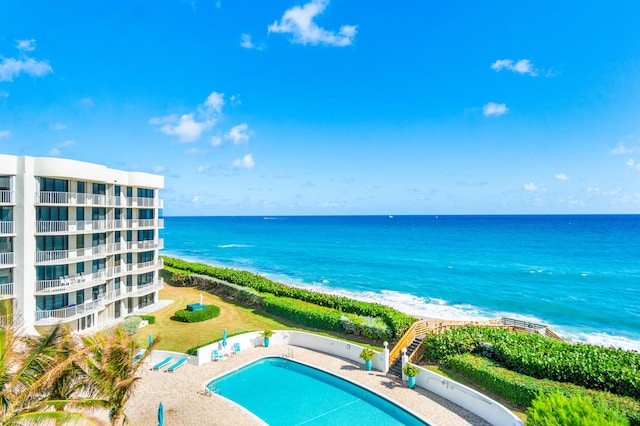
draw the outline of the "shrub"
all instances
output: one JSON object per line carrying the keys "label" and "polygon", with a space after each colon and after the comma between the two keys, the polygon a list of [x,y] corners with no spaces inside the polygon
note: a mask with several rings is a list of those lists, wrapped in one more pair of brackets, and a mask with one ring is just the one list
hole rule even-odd
{"label": "shrub", "polygon": [[186,309],[179,310],[175,314],[171,319],[182,322],[192,323],[205,321],[217,317],[220,313],[220,309],[218,306],[210,305],[205,305],[205,309],[196,311],[190,311]]}
{"label": "shrub", "polygon": [[383,320],[379,318],[358,316],[354,314],[349,314],[340,316],[340,324],[346,334],[351,334],[364,336],[373,339],[384,340],[392,337],[392,332]]}
{"label": "shrub", "polygon": [[620,426],[629,425],[629,420],[617,410],[610,407],[602,401],[598,401],[586,395],[578,394],[567,396],[558,392],[554,392],[546,394],[541,394],[533,401],[532,405],[527,411],[527,426],[551,426],[556,425],[579,426]]}
{"label": "shrub", "polygon": [[130,335],[132,335],[138,332],[139,330],[140,325],[142,321],[142,318],[138,316],[129,316],[124,319],[123,324],[123,328],[126,333]]}
{"label": "shrub", "polygon": [[235,300],[244,304],[262,307],[262,303],[263,297],[253,288],[227,282],[204,275],[196,274],[192,274],[190,278],[193,285],[220,296],[228,299]]}
{"label": "shrub", "polygon": [[373,359],[375,355],[375,353],[372,349],[368,348],[364,348],[359,355],[360,358],[365,361],[369,361]]}
{"label": "shrub", "polygon": [[640,402],[628,397],[624,397],[606,392],[592,390],[569,383],[556,382],[545,379],[538,379],[514,372],[508,369],[501,367],[493,361],[471,354],[451,356],[444,365],[458,372],[480,386],[496,394],[517,405],[525,407],[530,407],[538,395],[547,393],[558,392],[568,395],[579,393],[590,395],[595,399],[602,400],[613,407],[617,407],[627,416],[633,426],[640,426]]}
{"label": "shrub", "polygon": [[151,315],[142,315],[139,317],[143,320],[145,320],[149,323],[147,324],[154,324],[156,319],[155,316]]}
{"label": "shrub", "polygon": [[409,363],[407,363],[402,369],[402,371],[406,376],[411,377],[415,376],[420,373],[420,369],[419,368]]}

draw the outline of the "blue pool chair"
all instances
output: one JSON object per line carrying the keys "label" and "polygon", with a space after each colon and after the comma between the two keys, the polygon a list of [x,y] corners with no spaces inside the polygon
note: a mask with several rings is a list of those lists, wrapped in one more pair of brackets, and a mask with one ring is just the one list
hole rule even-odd
{"label": "blue pool chair", "polygon": [[219,353],[217,349],[214,349],[213,352],[213,360],[223,360],[224,358],[224,356]]}
{"label": "blue pool chair", "polygon": [[232,347],[233,352],[231,353],[236,354],[240,352],[240,344],[238,343],[234,343]]}
{"label": "blue pool chair", "polygon": [[184,364],[187,360],[187,358],[182,358],[170,366],[167,370],[168,372],[172,372]]}
{"label": "blue pool chair", "polygon": [[165,358],[165,359],[153,366],[152,370],[158,370],[160,369],[169,363],[174,359],[170,357]]}

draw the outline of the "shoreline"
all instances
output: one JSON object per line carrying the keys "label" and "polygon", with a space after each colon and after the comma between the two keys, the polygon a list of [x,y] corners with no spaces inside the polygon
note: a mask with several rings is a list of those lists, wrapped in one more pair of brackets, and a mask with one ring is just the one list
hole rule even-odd
{"label": "shoreline", "polygon": [[[501,312],[494,315],[482,315],[476,311],[476,315],[459,315],[461,306],[468,307],[472,306],[476,310],[482,308],[471,305],[448,305],[444,302],[436,304],[430,303],[423,297],[396,291],[383,289],[378,292],[368,291],[361,292],[344,289],[331,289],[320,283],[314,284],[307,284],[283,274],[273,274],[226,264],[168,252],[161,255],[232,270],[245,271],[262,276],[289,286],[327,294],[346,297],[365,302],[377,303],[391,307],[416,318],[429,320],[483,322],[502,317],[506,317],[544,325],[552,329],[568,342],[590,344],[608,347],[612,346],[627,350],[640,352],[640,337],[635,339],[619,334],[613,335],[602,332],[579,332],[581,328],[576,328],[577,333],[573,332],[573,328],[547,322],[538,317],[510,312]],[[424,308],[420,309],[420,305],[430,308],[437,307],[446,308],[452,314],[440,316],[424,315]],[[393,295],[400,302],[389,302],[389,294]]]}

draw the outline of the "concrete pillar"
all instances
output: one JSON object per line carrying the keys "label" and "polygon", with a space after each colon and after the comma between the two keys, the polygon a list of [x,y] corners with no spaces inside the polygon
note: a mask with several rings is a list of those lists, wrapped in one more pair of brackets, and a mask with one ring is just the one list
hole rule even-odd
{"label": "concrete pillar", "polygon": [[386,374],[389,370],[390,366],[389,355],[388,342],[384,341],[386,342],[383,342],[384,348],[382,353],[383,355],[383,368],[382,372]]}
{"label": "concrete pillar", "polygon": [[[407,349],[405,348],[402,349],[402,354],[401,359],[402,369],[408,362],[408,360]],[[406,376],[403,371],[402,375],[402,379],[403,381],[407,381],[408,380],[407,376]]]}

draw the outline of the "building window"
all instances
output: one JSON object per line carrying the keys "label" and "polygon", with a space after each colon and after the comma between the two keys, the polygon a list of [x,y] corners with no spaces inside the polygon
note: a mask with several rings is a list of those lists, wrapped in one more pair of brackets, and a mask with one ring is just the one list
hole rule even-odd
{"label": "building window", "polygon": [[0,207],[0,220],[5,221],[12,221],[13,219],[13,208],[11,207]]}
{"label": "building window", "polygon": [[120,243],[121,239],[121,231],[115,231],[114,234],[114,243]]}
{"label": "building window", "polygon": [[122,191],[121,190],[121,186],[117,185],[115,186],[114,187],[114,196],[120,196]]}
{"label": "building window", "polygon": [[127,208],[126,211],[126,219],[130,220],[133,219],[133,210],[131,208]]}
{"label": "building window", "polygon": [[36,220],[41,221],[68,221],[68,207],[36,207]]}
{"label": "building window", "polygon": [[0,237],[0,253],[9,253],[13,252],[13,238],[11,237]]}
{"label": "building window", "polygon": [[83,221],[85,220],[84,209],[83,207],[77,207],[76,210],[76,220],[79,221]]}
{"label": "building window", "polygon": [[130,198],[134,195],[132,195],[133,193],[133,188],[131,187],[127,187],[126,192],[126,196]]}
{"label": "building window", "polygon": [[85,190],[85,182],[79,181],[77,183],[77,193],[82,193],[83,195],[86,191]]}
{"label": "building window", "polygon": [[114,219],[118,220],[121,219],[122,215],[122,209],[118,208],[114,209]]}
{"label": "building window", "polygon": [[138,232],[137,239],[139,241],[150,241],[154,240],[155,230],[140,230],[136,232]]}
{"label": "building window", "polygon": [[105,220],[106,216],[106,210],[107,209],[103,208],[94,207],[93,209],[92,207],[92,220]]}
{"label": "building window", "polygon": [[137,190],[137,196],[143,198],[154,198],[154,191],[153,189],[139,188]]}
{"label": "building window", "polygon": [[39,178],[40,182],[40,191],[47,192],[68,192],[68,181],[59,179],[47,178]]}
{"label": "building window", "polygon": [[68,235],[57,235],[53,236],[36,236],[36,247],[38,251],[68,250]]}
{"label": "building window", "polygon": [[106,259],[96,259],[92,261],[92,273],[97,273],[105,269],[106,265]]}
{"label": "building window", "polygon": [[83,274],[85,270],[84,263],[85,262],[78,262],[76,265],[76,273],[79,274]]}
{"label": "building window", "polygon": [[0,190],[9,190],[11,189],[10,185],[11,181],[11,177],[9,176],[0,176]]}
{"label": "building window", "polygon": [[147,251],[149,252],[144,252],[138,253],[138,263],[148,262],[153,261],[154,257],[154,251]]}
{"label": "building window", "polygon": [[94,183],[93,182],[92,189],[92,194],[99,195],[106,195],[106,184]]}
{"label": "building window", "polygon": [[80,290],[76,292],[76,304],[79,305],[83,304],[85,301],[85,297],[84,290]]}
{"label": "building window", "polygon": [[38,266],[36,270],[36,278],[38,281],[49,280],[54,280],[59,279],[63,277],[68,276],[68,265],[63,265]]}
{"label": "building window", "polygon": [[68,306],[68,295],[68,293],[61,294],[42,296],[36,296],[36,305],[39,310],[51,310],[60,309]]}
{"label": "building window", "polygon": [[139,209],[138,212],[138,218],[141,219],[153,219],[154,217],[154,210],[152,209]]}
{"label": "building window", "polygon": [[154,281],[154,272],[148,272],[150,273],[146,273],[138,275],[137,280],[137,284],[138,286],[142,286],[146,284],[148,284]]}
{"label": "building window", "polygon": [[92,234],[92,247],[94,247],[107,244],[106,243],[106,233],[95,233],[97,234]]}

